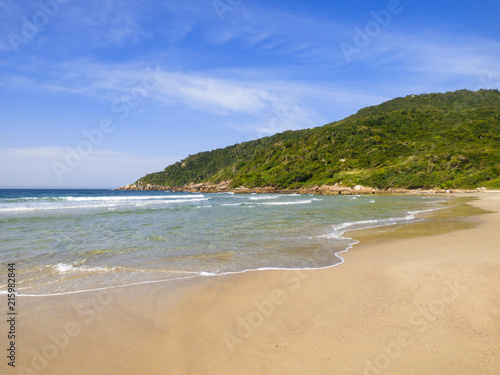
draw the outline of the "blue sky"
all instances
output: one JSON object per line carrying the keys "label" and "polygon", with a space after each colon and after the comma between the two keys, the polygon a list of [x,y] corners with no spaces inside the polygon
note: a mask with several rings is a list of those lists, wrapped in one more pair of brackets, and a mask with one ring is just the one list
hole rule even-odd
{"label": "blue sky", "polygon": [[5,0],[0,6],[0,187],[81,187],[112,188],[133,182],[147,173],[157,171],[189,155],[289,130],[318,126],[344,118],[362,108],[405,95],[463,89],[500,88],[500,4],[497,0],[463,1],[392,0],[388,1],[305,1],[247,0],[137,1],[53,0],[29,1]]}

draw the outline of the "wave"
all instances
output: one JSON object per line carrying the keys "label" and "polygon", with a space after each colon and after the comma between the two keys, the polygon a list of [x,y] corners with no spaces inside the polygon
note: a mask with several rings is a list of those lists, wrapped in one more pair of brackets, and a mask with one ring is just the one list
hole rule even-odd
{"label": "wave", "polygon": [[[334,255],[340,260],[336,263],[323,266],[311,267],[269,267],[247,268],[241,270],[235,271],[216,272],[204,271],[193,272],[189,271],[180,271],[175,273],[188,275],[189,276],[176,277],[153,280],[144,280],[114,285],[84,289],[73,290],[61,292],[56,292],[37,294],[30,294],[22,292],[18,293],[24,297],[48,297],[77,294],[129,287],[148,284],[155,284],[169,282],[174,282],[201,277],[223,277],[229,275],[242,274],[250,272],[275,271],[308,271],[332,268],[343,264],[345,260],[340,254],[348,252],[358,241],[354,241],[348,244],[344,249],[335,252]],[[104,268],[106,267],[88,267],[87,270]],[[7,294],[7,291],[0,291],[0,295]],[[65,271],[67,264],[62,267],[63,272],[69,272]],[[74,268],[80,268],[85,266],[73,267]],[[69,269],[71,272],[73,269]]]}
{"label": "wave", "polygon": [[265,200],[276,199],[282,196],[280,195],[276,195],[272,196],[261,196],[251,197],[248,199],[253,200]]}
{"label": "wave", "polygon": [[[121,193],[116,196],[108,192],[98,196],[70,193],[63,201],[33,200],[13,204],[0,201],[0,209],[22,208],[26,210],[47,209],[57,210],[28,214],[9,214],[22,218],[8,221],[6,240],[27,236],[19,246],[37,267],[20,284],[23,295],[39,293],[63,294],[80,293],[84,289],[118,287],[180,277],[214,276],[222,274],[242,272],[236,270],[275,269],[304,269],[325,266],[337,260],[331,255],[349,247],[356,241],[342,236],[346,231],[417,221],[420,213],[434,211],[434,207],[407,199],[409,206],[402,205],[398,197],[386,204],[383,198],[361,198],[352,201],[347,197],[298,196],[262,194],[258,195],[172,194],[155,195],[156,192],[127,196]],[[217,259],[198,254],[209,246],[211,249],[237,251],[234,256]],[[30,216],[48,216],[47,222],[32,220]],[[105,220],[114,226],[100,226]],[[2,248],[10,253],[9,242]],[[170,262],[170,258],[181,257],[180,261]],[[317,215],[308,215],[317,206]],[[377,200],[377,205],[369,204],[370,199]],[[310,218],[310,222],[303,226],[304,218]],[[108,214],[108,210],[120,211],[116,214]],[[316,248],[328,255],[311,251]],[[291,249],[290,255],[284,253],[283,249]],[[177,228],[170,224],[182,221]],[[39,237],[48,243],[38,244]],[[89,225],[89,231],[78,230]],[[30,229],[46,229],[39,233]],[[207,212],[196,208],[211,208]],[[78,220],[65,220],[74,216]],[[135,225],[122,224],[135,221]],[[0,285],[0,295],[5,287]],[[58,214],[62,219],[53,220]],[[60,192],[53,196],[65,195]],[[226,209],[221,206],[233,206]]]}
{"label": "wave", "polygon": [[255,203],[249,202],[241,202],[237,203],[224,203],[220,205],[225,207],[232,206],[251,206],[255,205]]}
{"label": "wave", "polygon": [[66,197],[66,201],[122,201],[145,200],[160,200],[158,201],[174,199],[186,200],[193,199],[205,198],[205,196],[201,194],[197,194],[195,195],[175,195],[161,196],[157,195],[139,196],[113,196],[91,197],[76,197],[70,196]]}
{"label": "wave", "polygon": [[402,217],[393,217],[381,219],[364,220],[351,222],[346,222],[334,225],[333,226],[333,232],[319,237],[328,238],[338,238],[342,237],[345,232],[353,230],[365,229],[369,229],[374,228],[385,226],[394,225],[402,223],[406,223],[410,221],[419,220],[416,215],[423,213],[431,212],[443,209],[442,207],[438,207],[429,209],[421,210],[416,210],[408,211],[407,215]]}
{"label": "wave", "polygon": [[375,228],[385,226],[394,225],[406,222],[417,219],[414,215],[410,214],[404,217],[366,220],[351,222],[346,222],[339,224],[333,226],[333,232],[325,235],[319,237],[326,238],[341,238],[345,232],[354,230]]}
{"label": "wave", "polygon": [[62,201],[66,200],[66,197],[20,197],[18,198],[6,198],[0,199],[0,203],[20,203],[25,202],[42,201],[46,201],[50,202],[57,201]]}
{"label": "wave", "polygon": [[304,204],[308,204],[312,203],[313,200],[311,199],[309,200],[296,201],[278,202],[271,202],[257,203],[260,205],[277,205],[275,206],[282,205],[291,205]]}
{"label": "wave", "polygon": [[52,268],[61,273],[74,272],[104,272],[115,271],[121,268],[119,267],[92,267],[81,265],[83,266],[74,266],[70,264],[60,263],[54,266],[46,266]]}
{"label": "wave", "polygon": [[[0,208],[0,212],[27,212],[59,210],[88,209],[111,208],[132,206],[137,207],[142,207],[173,204],[199,202],[210,200],[211,198],[200,196],[186,199],[186,197],[179,196],[175,198],[171,197],[164,197],[161,199],[151,199],[147,200],[141,199],[135,199],[127,200],[123,199],[117,200],[113,198],[96,200],[92,198],[73,201],[77,204],[71,204],[71,201],[65,201],[53,204],[35,204],[17,205],[13,207],[9,206]],[[85,202],[88,204],[80,204]]]}
{"label": "wave", "polygon": [[296,201],[276,202],[268,202],[254,203],[249,202],[229,203],[225,203],[220,205],[223,206],[240,206],[255,207],[255,205],[261,205],[259,206],[266,205],[278,206],[285,205],[291,205],[308,204],[312,203],[313,199],[309,200]]}
{"label": "wave", "polygon": [[443,209],[443,207],[435,207],[437,208],[433,208],[424,210],[418,210],[410,211],[407,213],[414,215],[421,213],[424,213],[431,212]]}
{"label": "wave", "polygon": [[92,197],[88,196],[84,197],[67,196],[49,197],[24,197],[4,199],[0,199],[0,202],[12,202],[35,201],[91,201],[114,200],[139,200],[164,199],[199,198],[206,197],[202,194],[197,194],[189,195],[186,194],[182,195],[161,195],[127,196],[98,196]]}

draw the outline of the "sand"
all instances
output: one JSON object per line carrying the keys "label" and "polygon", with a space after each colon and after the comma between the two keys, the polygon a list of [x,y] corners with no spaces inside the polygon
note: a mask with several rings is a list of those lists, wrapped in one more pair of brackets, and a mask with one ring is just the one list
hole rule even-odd
{"label": "sand", "polygon": [[[466,229],[435,235],[410,238],[389,237],[381,241],[363,241],[342,255],[346,263],[326,269],[294,271],[256,271],[210,278],[204,277],[185,282],[169,282],[55,297],[20,298],[16,369],[8,367],[5,359],[1,360],[0,373],[12,374],[247,374],[500,374],[500,213],[500,194],[485,193],[470,204],[496,212],[471,218],[479,225],[457,226]],[[0,312],[4,317],[6,301],[2,298]]]}

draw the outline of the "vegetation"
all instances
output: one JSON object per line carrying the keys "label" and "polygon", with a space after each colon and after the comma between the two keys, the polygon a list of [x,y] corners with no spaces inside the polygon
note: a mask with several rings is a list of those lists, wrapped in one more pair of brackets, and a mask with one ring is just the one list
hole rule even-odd
{"label": "vegetation", "polygon": [[136,183],[143,184],[154,184],[168,186],[182,186],[190,183],[232,181],[231,186],[293,188],[340,183],[346,186],[358,184],[380,188],[474,188],[480,186],[500,188],[500,92],[496,90],[481,90],[476,92],[461,90],[442,94],[427,94],[394,99],[379,105],[362,109],[357,113],[342,120],[315,128],[296,131],[290,131],[208,152],[202,152],[169,166],[163,171],[146,175]]}

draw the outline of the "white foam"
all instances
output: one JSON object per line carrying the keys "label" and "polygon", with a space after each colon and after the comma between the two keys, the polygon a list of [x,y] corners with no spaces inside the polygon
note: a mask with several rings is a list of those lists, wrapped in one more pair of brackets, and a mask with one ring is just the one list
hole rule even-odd
{"label": "white foam", "polygon": [[376,228],[379,227],[393,225],[417,219],[414,213],[409,213],[403,217],[393,217],[382,219],[363,220],[359,221],[351,222],[346,222],[334,225],[333,226],[333,232],[331,233],[320,236],[322,238],[342,238],[344,233],[351,230],[366,229]]}
{"label": "white foam", "polygon": [[[129,287],[138,285],[159,283],[189,279],[201,276],[199,273],[194,275],[190,276],[175,278],[156,280],[142,281],[126,284],[111,286],[102,287],[82,290],[69,291],[65,292],[50,293],[44,294],[30,294],[18,293],[18,295],[22,295],[24,297],[43,297],[69,295],[74,294],[78,294],[92,292],[103,290],[115,289],[120,288]],[[7,294],[7,291],[0,291],[0,295],[3,294]],[[211,276],[210,274],[205,276]]]}
{"label": "white foam", "polygon": [[312,203],[313,200],[312,199],[310,200],[295,201],[279,202],[271,202],[257,203],[260,205],[291,205],[304,204],[308,204]]}
{"label": "white foam", "polygon": [[203,276],[217,276],[218,274],[210,272],[202,272],[198,275]]}
{"label": "white foam", "polygon": [[445,207],[437,207],[435,208],[428,209],[424,210],[421,210],[409,211],[409,214],[415,215],[415,214],[431,212],[443,209]]}
{"label": "white foam", "polygon": [[240,206],[245,205],[249,207],[256,207],[253,205],[271,205],[276,206],[289,205],[293,205],[308,204],[312,203],[313,199],[309,199],[311,200],[292,201],[278,202],[270,202],[252,203],[248,202],[230,203],[221,204],[221,206]]}
{"label": "white foam", "polygon": [[83,266],[74,266],[70,264],[60,263],[54,266],[48,266],[55,269],[59,272],[61,273],[74,272],[105,272],[114,271],[120,268],[118,267],[90,267],[82,265]]}
{"label": "white foam", "polygon": [[196,194],[194,195],[158,195],[136,196],[113,196],[91,197],[76,197],[70,196],[66,197],[66,201],[107,201],[105,202],[114,201],[122,201],[145,200],[162,200],[181,199],[185,200],[188,199],[205,198],[205,196],[201,194]]}
{"label": "white foam", "polygon": [[265,200],[276,199],[280,197],[280,195],[275,195],[273,196],[258,196],[248,198],[251,200]]}
{"label": "white foam", "polygon": [[[27,294],[21,293],[17,294],[25,297],[39,297],[58,296],[84,293],[128,287],[139,285],[160,283],[178,281],[201,277],[217,277],[229,275],[240,274],[249,272],[272,271],[297,271],[301,270],[310,271],[335,267],[342,264],[346,261],[339,255],[348,251],[356,244],[360,241],[355,241],[350,244],[344,249],[333,254],[341,261],[334,264],[321,267],[298,267],[294,268],[292,267],[288,268],[280,267],[262,267],[254,269],[246,269],[239,271],[231,271],[219,273],[207,272],[203,271],[193,275],[184,277],[155,280],[140,281],[126,284],[110,286],[81,290],[43,294]],[[7,294],[7,291],[0,291],[0,295]]]}
{"label": "white foam", "polygon": [[[115,197],[107,199],[95,199],[88,197],[81,197],[86,199],[84,199],[45,203],[26,203],[23,205],[17,205],[14,207],[0,208],[0,212],[26,212],[45,211],[62,210],[85,209],[90,209],[111,208],[132,206],[137,207],[155,206],[173,204],[198,202],[210,200],[210,198],[199,195],[191,197],[183,196],[172,197],[174,196],[162,197],[162,199],[115,199]],[[79,202],[73,205],[72,202]],[[121,198],[125,197],[117,197]]]}

